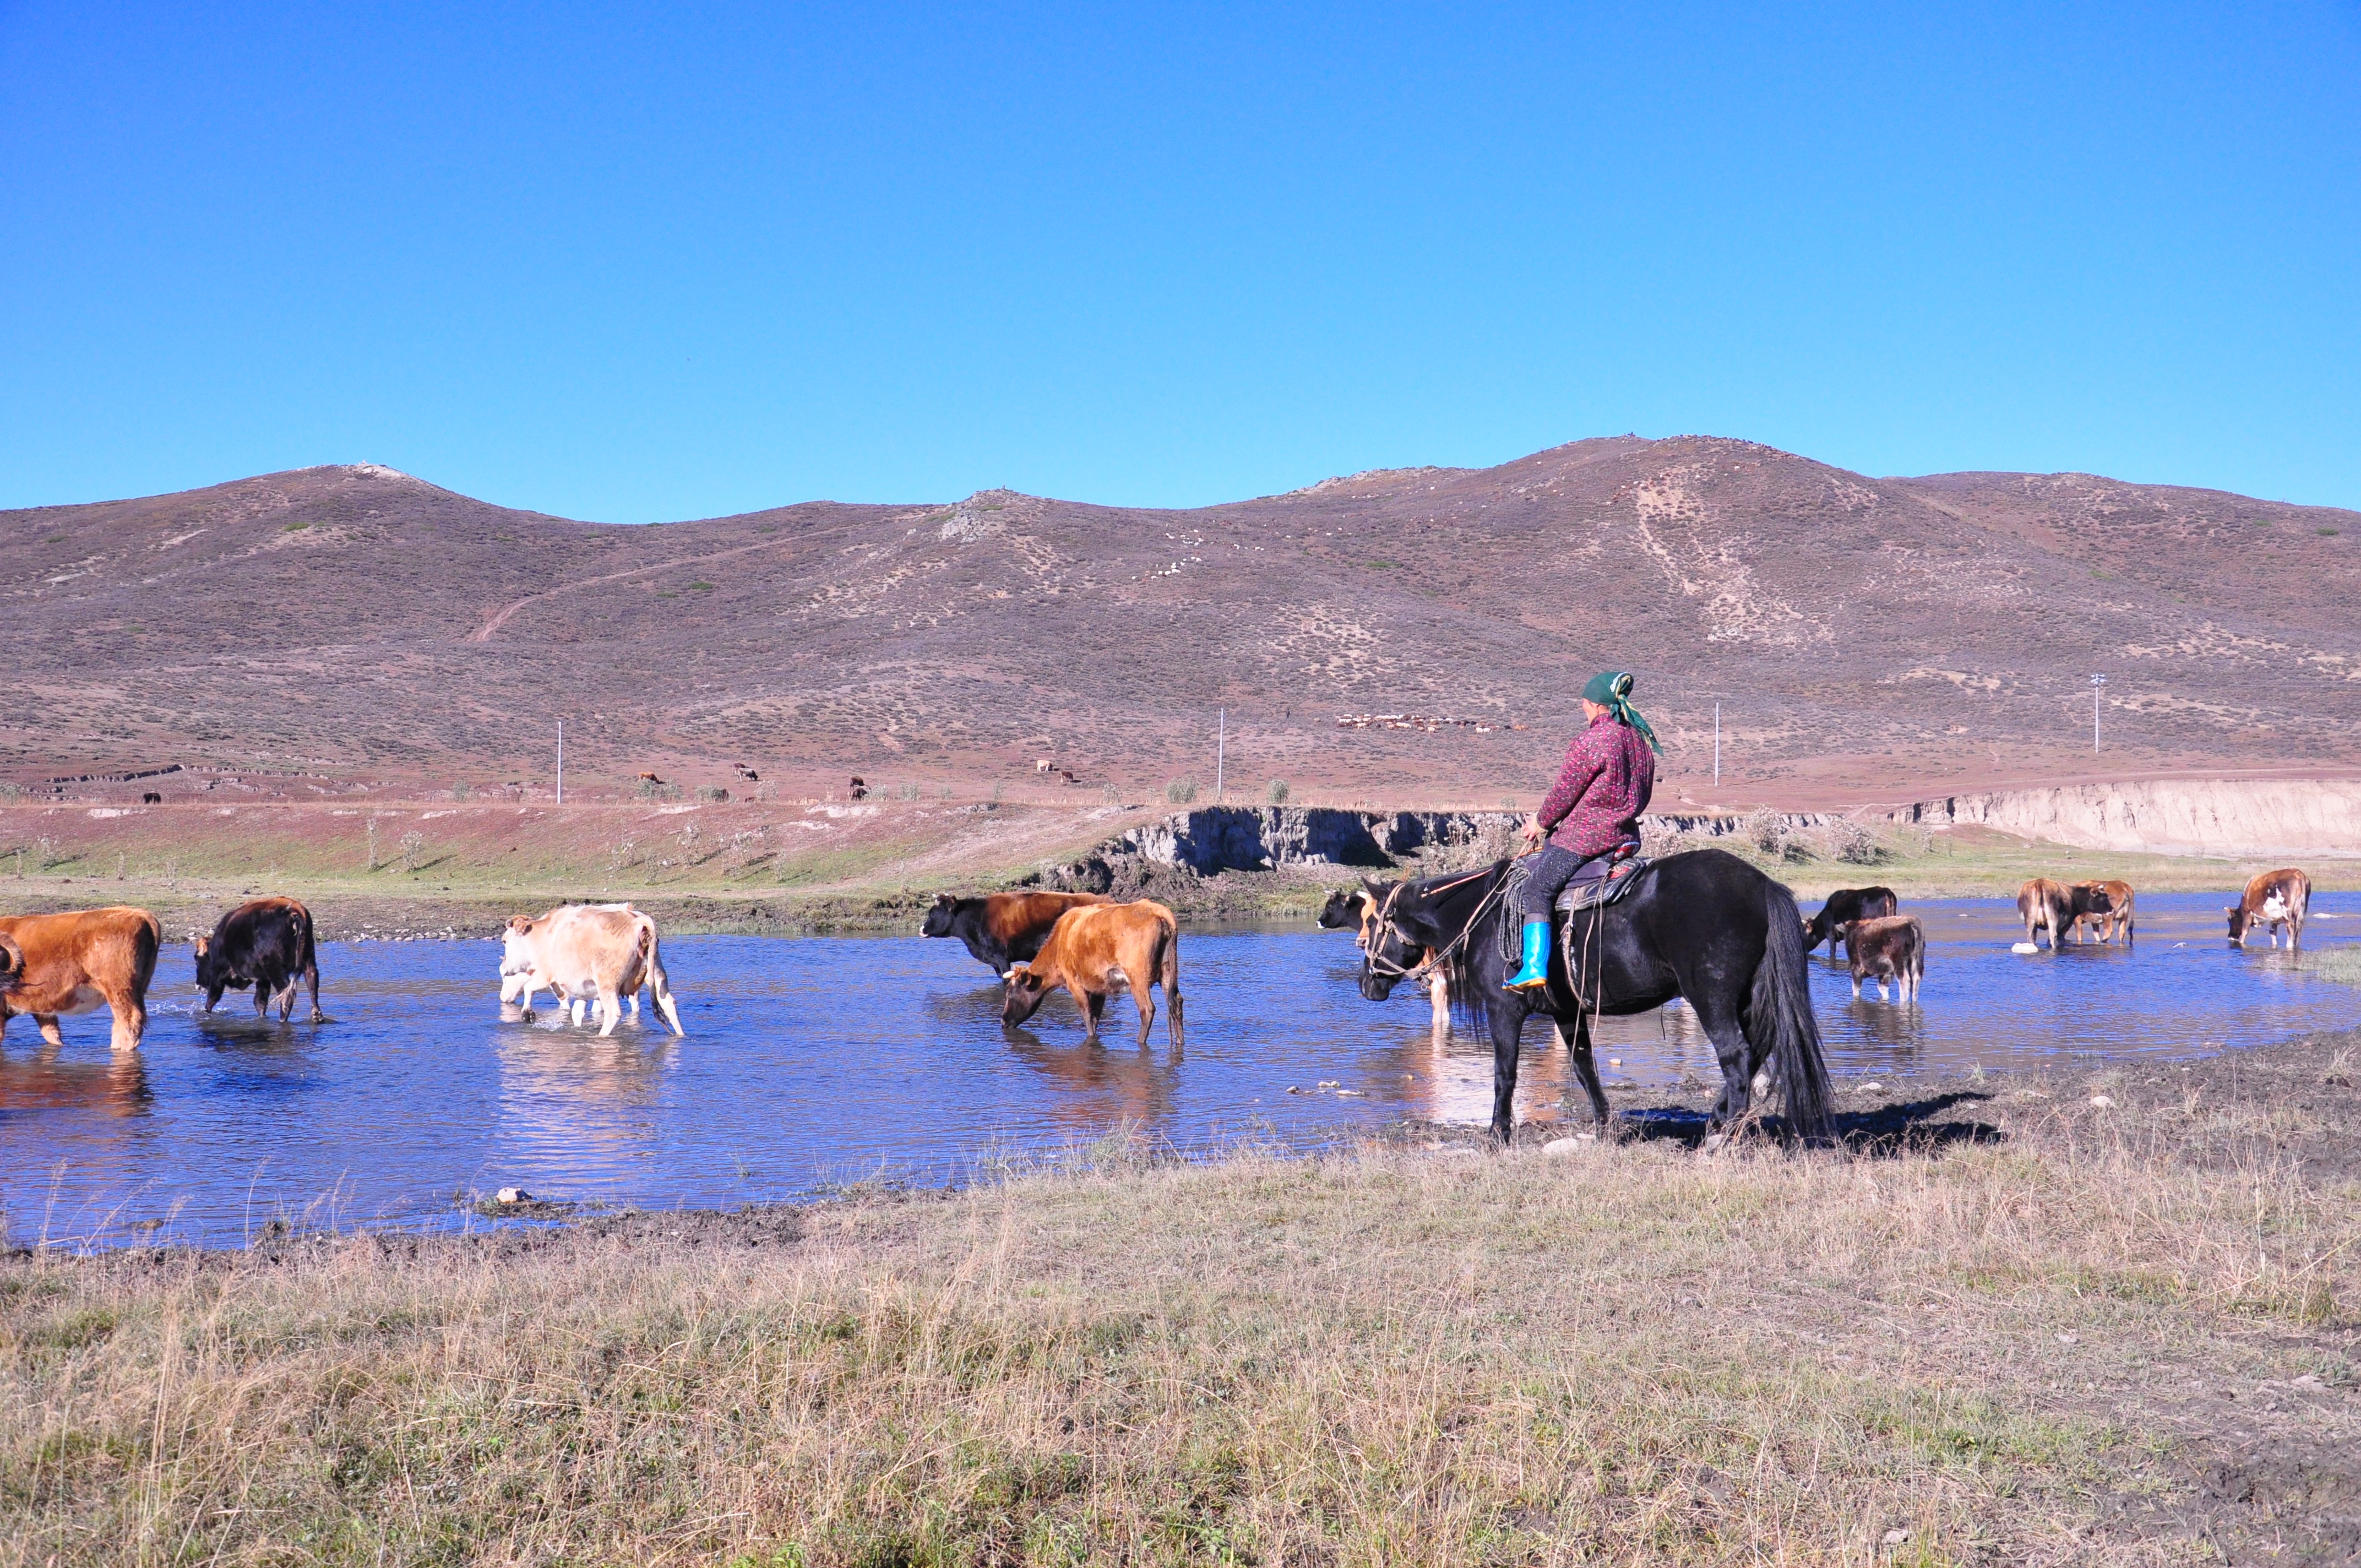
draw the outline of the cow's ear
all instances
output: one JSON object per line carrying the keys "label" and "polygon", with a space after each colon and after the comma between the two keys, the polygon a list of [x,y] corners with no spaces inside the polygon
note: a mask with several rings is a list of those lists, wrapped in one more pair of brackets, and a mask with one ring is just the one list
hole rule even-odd
{"label": "cow's ear", "polygon": [[955,903],[954,895],[947,892],[942,892],[936,894],[934,903],[937,907],[949,907]]}

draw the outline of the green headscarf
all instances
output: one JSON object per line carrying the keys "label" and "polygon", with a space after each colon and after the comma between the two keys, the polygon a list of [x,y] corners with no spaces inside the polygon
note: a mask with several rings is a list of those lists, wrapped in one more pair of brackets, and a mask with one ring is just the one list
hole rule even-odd
{"label": "green headscarf", "polygon": [[1636,729],[1653,751],[1661,755],[1661,748],[1652,726],[1628,701],[1634,684],[1634,677],[1627,673],[1601,673],[1591,678],[1581,694],[1584,699],[1610,709],[1617,720]]}

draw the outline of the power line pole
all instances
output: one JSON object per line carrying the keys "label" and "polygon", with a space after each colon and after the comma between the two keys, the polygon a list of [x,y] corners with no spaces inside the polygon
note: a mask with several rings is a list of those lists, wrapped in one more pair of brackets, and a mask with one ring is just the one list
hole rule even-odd
{"label": "power line pole", "polygon": [[1717,699],[1714,709],[1713,783],[1718,789],[1721,768],[1721,703]]}
{"label": "power line pole", "polygon": [[2101,708],[2103,688],[2107,677],[2103,674],[2093,674],[2091,678],[2093,696],[2093,750],[2095,755],[2101,751]]}
{"label": "power line pole", "polygon": [[1217,762],[1215,796],[1214,804],[1220,805],[1223,797],[1225,758],[1225,707],[1219,710],[1217,735]]}
{"label": "power line pole", "polygon": [[557,726],[556,796],[556,805],[563,806],[563,774],[564,754],[563,747],[564,730],[562,719]]}

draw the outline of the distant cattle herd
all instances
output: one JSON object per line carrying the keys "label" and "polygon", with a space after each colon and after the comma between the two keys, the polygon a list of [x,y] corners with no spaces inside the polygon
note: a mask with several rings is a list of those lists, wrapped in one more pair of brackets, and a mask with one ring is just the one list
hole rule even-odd
{"label": "distant cattle herd", "polygon": [[[1147,899],[1122,904],[1094,894],[1025,891],[938,897],[922,922],[924,937],[955,938],[1003,980],[1003,1020],[1012,1027],[1029,1019],[1052,990],[1067,990],[1082,1013],[1086,1038],[1095,1042],[1105,1003],[1116,988],[1128,989],[1139,1012],[1138,1042],[1145,1047],[1156,1012],[1152,989],[1163,989],[1170,1037],[1177,1048],[1184,1036],[1178,923],[1170,908]],[[121,906],[0,918],[0,1032],[13,1015],[31,1014],[49,1046],[60,1045],[60,1016],[106,1007],[112,1014],[114,1049],[137,1049],[148,1023],[147,999],[163,936],[159,920],[146,910]],[[566,905],[511,919],[503,930],[499,999],[524,1009],[544,989],[577,1026],[591,1010],[602,1036],[611,1034],[645,988],[672,1032],[684,1033],[653,918],[627,904]],[[195,945],[195,981],[209,1014],[225,992],[253,988],[257,1014],[290,1019],[300,987],[308,987],[312,1022],[328,1022],[319,1004],[320,976],[311,912],[292,898],[261,897],[232,908]],[[1927,963],[1927,932],[1889,887],[1837,889],[1802,927],[1805,948],[1843,949],[1856,998],[1872,980],[1881,1001],[1916,1003]],[[2135,943],[2135,889],[2120,879],[2070,883],[2037,877],[2023,884],[2016,900],[2026,953],[2070,943]],[[2242,949],[2257,932],[2300,946],[2312,891],[2304,872],[2286,867],[2255,876],[2227,913],[2229,940]],[[1370,880],[1331,895],[1317,917],[1321,927],[1353,930],[1365,950],[1391,883]],[[1446,1028],[1455,959],[1447,954],[1415,955],[1429,983],[1437,1033]]]}

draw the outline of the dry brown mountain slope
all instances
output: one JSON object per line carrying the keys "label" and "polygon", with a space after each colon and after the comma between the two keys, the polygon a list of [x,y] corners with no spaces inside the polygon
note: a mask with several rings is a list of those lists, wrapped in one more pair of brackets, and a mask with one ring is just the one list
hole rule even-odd
{"label": "dry brown mountain slope", "polygon": [[[588,524],[495,508],[373,466],[301,470],[165,498],[0,513],[0,568],[16,701],[0,722],[0,769],[17,781],[172,762],[443,786],[548,775],[548,731],[564,717],[576,786],[620,787],[641,768],[725,783],[733,760],[814,786],[854,771],[890,784],[1026,786],[1042,753],[1134,796],[1180,773],[1209,779],[1214,710],[1229,709],[1233,779],[1385,801],[1530,794],[1543,778],[1591,669],[1632,667],[1665,736],[1672,791],[1705,798],[1713,696],[1726,701],[1728,798],[1851,799],[1968,783],[2178,770],[2361,767],[2361,516],[2070,475],[1872,479],[1745,442],[1631,437],[1577,442],[1488,470],[1401,469],[1329,480],[1290,494],[1187,511],[1103,508],[995,491],[931,506],[808,505],[650,528]],[[1338,714],[1415,711],[1523,729],[1339,730]],[[2089,674],[2109,673],[2109,757],[2089,755]]]}

